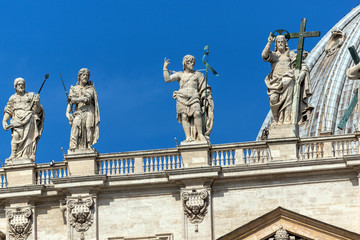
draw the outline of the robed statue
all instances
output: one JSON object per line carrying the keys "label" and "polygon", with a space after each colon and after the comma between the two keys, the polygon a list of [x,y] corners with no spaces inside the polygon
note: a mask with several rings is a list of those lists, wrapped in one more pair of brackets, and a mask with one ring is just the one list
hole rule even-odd
{"label": "robed statue", "polygon": [[[296,81],[295,76],[295,70],[296,54],[289,49],[286,39],[284,35],[279,35],[275,38],[270,32],[267,43],[262,53],[263,60],[271,63],[271,71],[264,80],[268,89],[267,92],[269,96],[270,107],[273,115],[273,124],[292,124],[294,119],[295,119],[292,112],[292,108],[294,99],[294,89]],[[309,69],[304,61],[303,63],[302,61],[300,74],[296,77],[300,78],[297,79],[300,84],[299,109],[298,114],[299,123],[307,121],[313,109],[308,103],[308,99],[312,94],[310,83],[310,76]],[[275,40],[275,51],[271,51],[270,47]],[[306,57],[307,53],[304,52],[303,57],[303,61]]]}
{"label": "robed statue", "polygon": [[177,120],[182,124],[186,138],[182,143],[201,142],[207,142],[213,126],[214,114],[214,106],[211,89],[207,84],[203,74],[194,70],[195,60],[194,56],[186,55],[183,59],[183,71],[175,72],[171,74],[167,68],[170,64],[169,58],[164,60],[163,73],[165,82],[169,82],[178,81],[180,86],[179,90],[173,93],[173,97],[176,101]]}
{"label": "robed statue", "polygon": [[[42,134],[44,125],[44,110],[41,104],[39,95],[32,92],[25,92],[25,80],[22,78],[16,78],[14,82],[14,86],[16,93],[10,97],[4,111],[4,115],[2,123],[4,130],[7,130],[11,129],[12,134],[11,147],[11,155],[6,161],[6,163],[15,163],[21,160],[30,160],[34,163],[37,148],[37,144]],[[10,124],[7,123],[10,119]]]}
{"label": "robed statue", "polygon": [[78,74],[78,80],[76,86],[71,86],[68,97],[68,104],[66,114],[67,117],[71,126],[70,142],[69,147],[70,152],[74,152],[77,150],[92,150],[92,146],[98,141],[99,135],[99,128],[100,118],[97,94],[93,82],[89,81],[90,75],[90,71],[86,68],[81,68]]}

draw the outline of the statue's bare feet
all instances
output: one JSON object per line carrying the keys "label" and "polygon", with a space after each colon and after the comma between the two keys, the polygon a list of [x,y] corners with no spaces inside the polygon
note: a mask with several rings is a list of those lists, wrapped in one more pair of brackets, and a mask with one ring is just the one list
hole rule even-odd
{"label": "statue's bare feet", "polygon": [[204,134],[203,136],[202,134],[198,136],[199,141],[206,141],[206,137],[205,139]]}

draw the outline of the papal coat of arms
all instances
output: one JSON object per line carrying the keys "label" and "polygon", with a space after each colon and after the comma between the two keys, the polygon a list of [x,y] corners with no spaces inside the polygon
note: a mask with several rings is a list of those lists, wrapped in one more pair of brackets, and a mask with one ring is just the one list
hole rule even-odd
{"label": "papal coat of arms", "polygon": [[79,195],[78,198],[73,200],[68,200],[67,205],[67,206],[69,210],[69,218],[70,224],[76,231],[81,233],[81,239],[85,239],[84,236],[84,232],[86,232],[92,224],[93,222],[93,215],[91,211],[91,207],[93,206],[93,201],[92,197],[89,197],[83,198]]}
{"label": "papal coat of arms", "polygon": [[196,224],[201,223],[204,218],[206,213],[207,213],[208,199],[208,194],[207,190],[198,191],[194,189],[193,188],[192,192],[184,192],[183,191],[182,196],[184,211],[185,215],[188,217],[190,222],[194,224]]}
{"label": "papal coat of arms", "polygon": [[9,227],[9,233],[10,239],[22,240],[26,240],[31,233],[31,228],[32,220],[31,218],[32,214],[32,210],[29,208],[20,209],[22,208],[17,208],[14,210],[9,210],[7,211],[7,215]]}

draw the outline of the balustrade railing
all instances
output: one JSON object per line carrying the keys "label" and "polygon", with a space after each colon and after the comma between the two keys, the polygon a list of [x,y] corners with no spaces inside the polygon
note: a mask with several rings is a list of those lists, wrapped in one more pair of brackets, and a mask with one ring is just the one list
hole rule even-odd
{"label": "balustrade railing", "polygon": [[269,160],[269,150],[265,143],[266,142],[249,142],[247,143],[227,144],[217,145],[213,145],[210,153],[211,165],[214,166],[228,166],[242,164],[250,164],[267,163]]}
{"label": "balustrade railing", "polygon": [[360,153],[359,148],[359,142],[357,138],[353,135],[338,135],[334,136],[318,137],[306,138],[300,139],[298,145],[298,156],[299,160],[312,160],[326,158],[337,157],[341,157],[344,155],[351,155]]}
{"label": "balustrade railing", "polygon": [[112,175],[123,174],[134,173],[134,158],[116,158],[112,159],[101,159],[99,162],[100,166],[99,173],[101,174]]}
{"label": "balustrade railing", "polygon": [[49,163],[45,164],[39,164],[37,165],[36,174],[36,184],[41,185],[45,184],[46,185],[51,184],[51,180],[55,178],[64,178],[68,176],[68,172],[67,168],[66,163],[62,162],[57,162],[52,166],[51,167]]}
{"label": "balustrade railing", "polygon": [[[179,149],[178,148],[166,149],[105,154],[100,154],[98,158],[99,174],[114,175],[141,173],[159,172],[167,170],[183,168],[183,164]],[[360,154],[360,146],[358,138],[354,135],[337,135],[335,136],[324,136],[298,139],[297,143],[298,155],[298,160],[302,161],[335,158],[339,158],[345,155],[349,155]],[[210,151],[210,165],[215,166],[230,167],[236,165],[248,165],[268,163],[271,161],[269,147],[266,141],[251,142],[213,145]],[[51,184],[53,178],[64,178],[69,176],[66,162],[58,162],[51,166],[48,164],[38,164],[36,168],[36,184]],[[7,188],[6,170],[0,168],[0,188]]]}
{"label": "balustrade railing", "polygon": [[175,148],[173,149],[166,149],[145,151],[129,152],[121,153],[105,154],[101,154],[98,159],[99,167],[99,174],[113,175],[130,174],[137,173],[152,172],[156,172],[173,169],[177,169],[182,167],[181,159],[179,151]]}

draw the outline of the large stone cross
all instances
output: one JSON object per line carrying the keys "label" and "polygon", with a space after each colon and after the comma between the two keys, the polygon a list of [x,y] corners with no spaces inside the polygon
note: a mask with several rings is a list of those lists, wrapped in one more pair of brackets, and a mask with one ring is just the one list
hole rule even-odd
{"label": "large stone cross", "polygon": [[302,20],[301,18],[300,32],[296,33],[290,33],[290,38],[299,38],[296,61],[295,70],[295,75],[296,83],[294,89],[294,98],[292,108],[293,124],[297,124],[298,122],[298,116],[300,96],[300,82],[298,82],[297,78],[300,73],[302,61],[303,53],[304,42],[305,38],[310,37],[316,37],[320,36],[320,31],[316,31],[306,32],[306,23],[307,19],[303,18]]}

